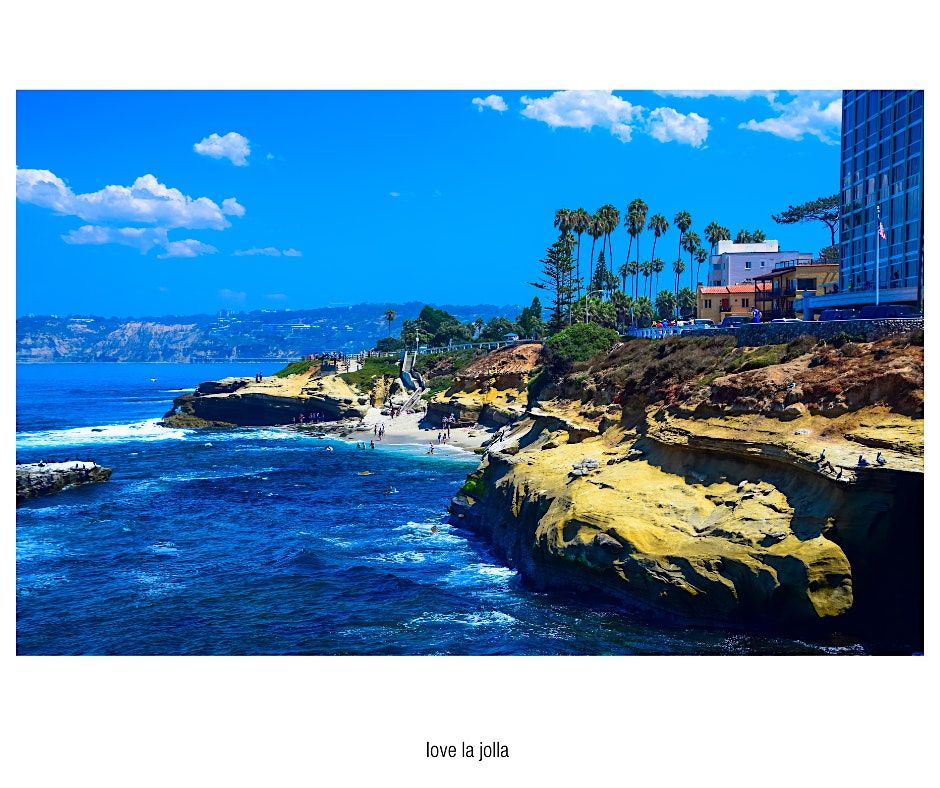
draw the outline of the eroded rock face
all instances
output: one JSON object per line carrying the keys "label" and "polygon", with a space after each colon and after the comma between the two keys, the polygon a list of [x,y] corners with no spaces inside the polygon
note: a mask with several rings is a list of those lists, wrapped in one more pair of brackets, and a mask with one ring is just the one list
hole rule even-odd
{"label": "eroded rock face", "polygon": [[70,461],[72,462],[19,464],[16,468],[16,490],[17,506],[32,498],[56,493],[66,488],[106,481],[112,476],[112,469],[100,466],[93,462],[81,461]]}
{"label": "eroded rock face", "polygon": [[[841,355],[823,368],[809,367],[812,352],[789,362],[736,374],[714,374],[705,362],[689,376],[680,364],[670,379],[657,364],[671,352],[658,347],[646,367],[579,372],[585,385],[556,385],[551,399],[538,403],[497,443],[451,507],[452,521],[480,532],[536,587],[592,589],[627,606],[666,611],[691,619],[841,626],[840,622],[906,622],[915,628],[922,601],[923,475],[922,348],[892,350],[892,364],[874,365],[877,347],[865,347],[858,358]],[[726,363],[725,350],[713,347],[714,363]],[[866,455],[871,465],[858,468],[858,454]],[[646,384],[645,406],[639,409],[641,386]],[[874,462],[878,450],[885,465]]]}
{"label": "eroded rock face", "polygon": [[306,418],[311,413],[318,412],[330,420],[363,417],[370,405],[370,397],[353,388],[337,375],[321,375],[303,373],[282,378],[267,377],[258,383],[251,379],[233,378],[202,383],[194,394],[181,396],[174,401],[174,408],[165,415],[162,423],[166,426],[179,427],[227,426],[265,426],[290,424],[302,415]]}
{"label": "eroded rock face", "polygon": [[427,420],[431,425],[439,425],[445,416],[455,416],[460,427],[480,423],[496,426],[508,424],[520,418],[525,412],[528,401],[527,387],[530,377],[538,365],[542,344],[533,343],[505,347],[487,354],[471,363],[456,376],[453,384],[448,390],[437,395],[428,403]]}

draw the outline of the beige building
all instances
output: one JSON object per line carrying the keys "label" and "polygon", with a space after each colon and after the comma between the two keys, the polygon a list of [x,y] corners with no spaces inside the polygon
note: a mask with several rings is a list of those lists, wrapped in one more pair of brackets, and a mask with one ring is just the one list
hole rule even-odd
{"label": "beige building", "polygon": [[750,283],[721,286],[699,286],[697,294],[697,318],[710,319],[717,324],[727,315],[752,315],[751,311],[756,304],[755,293],[755,288],[765,286]]}
{"label": "beige building", "polygon": [[[757,299],[757,306],[762,312],[765,320],[776,318],[792,318],[802,313],[802,299],[804,295],[821,296],[838,281],[839,265],[835,263],[807,262],[780,264],[770,272],[754,277],[754,286],[752,286],[752,297]],[[763,290],[759,292],[755,289],[758,284],[763,285]]]}

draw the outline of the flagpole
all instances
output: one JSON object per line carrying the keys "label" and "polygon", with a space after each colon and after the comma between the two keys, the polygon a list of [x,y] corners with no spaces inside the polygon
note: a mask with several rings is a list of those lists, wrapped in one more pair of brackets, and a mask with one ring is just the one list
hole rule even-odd
{"label": "flagpole", "polygon": [[876,230],[876,259],[875,282],[875,305],[879,305],[879,284],[880,262],[880,244],[881,220],[880,205],[877,205],[877,211],[878,227]]}

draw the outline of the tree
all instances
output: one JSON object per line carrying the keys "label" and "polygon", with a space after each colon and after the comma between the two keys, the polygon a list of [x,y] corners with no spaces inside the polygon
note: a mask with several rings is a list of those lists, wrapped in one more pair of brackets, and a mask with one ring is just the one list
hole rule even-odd
{"label": "tree", "polygon": [[661,290],[656,298],[655,304],[658,317],[663,320],[667,320],[675,314],[676,306],[676,297],[673,292],[666,290]]}
{"label": "tree", "polygon": [[703,247],[699,247],[695,253],[695,260],[696,264],[695,273],[695,280],[696,286],[701,283],[700,276],[700,268],[709,258],[708,252]]}
{"label": "tree", "polygon": [[654,316],[654,309],[652,301],[645,296],[638,297],[634,304],[634,320],[638,326],[645,328],[652,324]]}
{"label": "tree", "polygon": [[615,317],[615,325],[618,331],[623,331],[627,325],[631,322],[631,317],[634,310],[634,301],[624,291],[616,291],[613,295],[609,303],[614,311]]}
{"label": "tree", "polygon": [[620,218],[619,210],[613,204],[605,204],[598,209],[598,215],[600,215],[605,238],[605,244],[608,246],[610,254],[610,271],[613,275],[613,262],[614,258],[612,248],[611,233],[618,227]]}
{"label": "tree", "polygon": [[742,229],[738,233],[733,242],[737,244],[742,244],[751,243],[753,240],[751,233],[749,231]]}
{"label": "tree", "polygon": [[577,291],[580,296],[581,289],[580,256],[581,237],[583,233],[589,230],[591,220],[591,216],[582,206],[572,212],[570,221],[571,227],[571,231],[576,235],[577,241],[576,275]]}
{"label": "tree", "polygon": [[607,267],[603,249],[598,256],[597,266],[594,271],[594,278],[590,286],[589,290],[611,294],[618,288],[618,282],[616,278]]}
{"label": "tree", "polygon": [[692,219],[690,214],[686,211],[680,211],[675,216],[673,222],[680,232],[679,241],[679,255],[681,258],[681,252],[683,248],[683,242],[684,234],[688,231],[692,224]]}
{"label": "tree", "polygon": [[384,314],[384,318],[388,324],[388,334],[391,338],[391,328],[392,324],[397,317],[397,313],[392,309],[387,309]]}
{"label": "tree", "polygon": [[403,341],[394,337],[387,337],[385,338],[381,338],[377,341],[374,349],[381,353],[390,353],[400,351],[405,347]]}
{"label": "tree", "polygon": [[534,297],[530,306],[523,308],[516,321],[520,332],[524,337],[531,339],[540,339],[544,334],[544,324],[542,318],[542,308],[538,297]]}
{"label": "tree", "polygon": [[823,263],[832,263],[839,264],[839,245],[833,245],[821,249],[819,255],[819,261]]}
{"label": "tree", "polygon": [[476,318],[472,323],[472,330],[474,336],[479,336],[483,329],[485,324],[482,318]]}
{"label": "tree", "polygon": [[[648,212],[648,206],[641,198],[637,197],[632,200],[628,206],[628,226],[634,228],[630,231],[636,237],[636,256],[637,270],[640,271],[640,237],[645,225]],[[636,285],[633,291],[636,298]],[[635,276],[635,286],[638,278]]]}
{"label": "tree", "polygon": [[[663,260],[659,258],[655,258],[652,262],[653,267],[653,271],[655,275],[655,285],[657,291],[658,289],[658,278],[659,274],[663,272],[664,268],[664,264]],[[654,245],[655,248],[655,242]]]}
{"label": "tree", "polygon": [[624,262],[619,268],[619,273],[621,277],[622,281],[622,290],[626,291],[626,280],[627,276],[631,274],[629,262]]}
{"label": "tree", "polygon": [[680,278],[685,269],[685,262],[680,258],[673,262],[672,267],[673,272],[675,275],[675,285],[674,289],[676,300],[678,303],[679,286]]}
{"label": "tree", "polygon": [[650,277],[653,270],[652,262],[648,260],[639,264],[640,271],[644,279],[643,290],[643,296],[646,297],[647,289],[651,287]]}
{"label": "tree", "polygon": [[517,326],[507,319],[503,317],[494,317],[487,323],[480,336],[480,341],[486,342],[503,341],[508,333],[517,333]]}
{"label": "tree", "polygon": [[696,297],[692,290],[688,288],[683,288],[678,292],[677,303],[679,310],[681,316],[687,316],[692,314],[696,306]]}
{"label": "tree", "polygon": [[545,257],[540,260],[542,267],[542,278],[538,281],[529,283],[534,287],[548,291],[551,295],[552,316],[548,326],[549,333],[557,333],[570,319],[570,309],[572,290],[571,284],[573,268],[571,249],[574,238],[567,232],[547,248]]}
{"label": "tree", "polygon": [[830,231],[830,245],[836,245],[836,230],[839,224],[840,212],[840,196],[836,194],[828,197],[821,197],[803,204],[788,207],[783,213],[772,215],[772,219],[779,224],[792,224],[810,221],[819,221],[825,224]]}
{"label": "tree", "polygon": [[724,239],[725,228],[721,227],[717,222],[713,221],[705,228],[704,234],[706,239],[710,245],[711,249],[711,254],[715,254],[716,247],[719,241]]}
{"label": "tree", "polygon": [[614,294],[614,299],[607,301],[591,296],[582,296],[574,306],[574,314],[577,322],[587,322],[609,328],[615,328],[617,324],[616,297],[623,294],[618,290]]}
{"label": "tree", "polygon": [[591,217],[587,230],[592,239],[592,244],[588,283],[589,281],[589,288],[594,276],[593,272],[594,260],[594,255],[596,240],[604,235],[603,222],[599,211]]}
{"label": "tree", "polygon": [[766,235],[761,229],[757,229],[751,233],[752,242],[757,243],[761,243],[766,241]]}
{"label": "tree", "polygon": [[[693,258],[696,252],[701,245],[701,240],[698,234],[694,232],[685,233],[683,240],[683,248],[689,252],[690,258],[689,262],[690,280],[691,280],[693,273],[692,264],[693,266]],[[696,286],[692,282],[692,289]]]}

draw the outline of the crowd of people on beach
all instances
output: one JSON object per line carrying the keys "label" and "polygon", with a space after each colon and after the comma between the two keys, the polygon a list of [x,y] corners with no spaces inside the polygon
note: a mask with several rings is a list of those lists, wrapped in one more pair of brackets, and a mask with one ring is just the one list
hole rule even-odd
{"label": "crowd of people on beach", "polygon": [[323,422],[328,420],[325,414],[321,413],[318,410],[307,414],[301,413],[292,417],[292,422],[296,424],[303,424],[307,423],[312,424]]}

